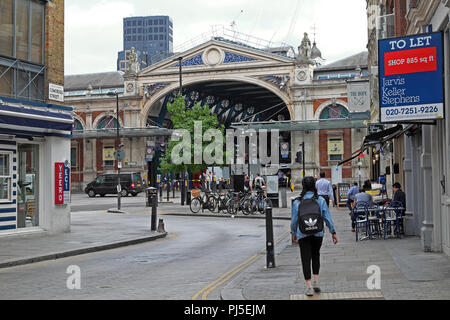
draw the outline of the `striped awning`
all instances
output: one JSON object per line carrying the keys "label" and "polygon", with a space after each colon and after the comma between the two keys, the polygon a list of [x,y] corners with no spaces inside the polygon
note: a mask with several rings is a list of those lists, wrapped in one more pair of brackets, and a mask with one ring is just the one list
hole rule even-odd
{"label": "striped awning", "polygon": [[71,114],[62,110],[56,111],[49,111],[48,108],[40,108],[24,106],[15,106],[7,104],[0,104],[0,133],[4,133],[17,135],[34,136],[58,136],[71,137],[73,118]]}

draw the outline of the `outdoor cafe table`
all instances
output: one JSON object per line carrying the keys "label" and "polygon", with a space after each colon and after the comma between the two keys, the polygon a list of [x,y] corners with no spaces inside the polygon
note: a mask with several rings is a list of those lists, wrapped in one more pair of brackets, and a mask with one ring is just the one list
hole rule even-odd
{"label": "outdoor cafe table", "polygon": [[[373,207],[369,207],[366,209],[362,208],[358,208],[355,213],[365,213],[367,209],[368,215],[369,215],[368,220],[382,219],[383,214],[387,216],[385,217],[392,217],[396,210],[405,210],[405,208],[401,207],[393,207],[375,206],[371,206]],[[369,236],[365,236],[360,239],[361,241],[370,238]],[[380,227],[380,233],[383,229],[383,227]]]}

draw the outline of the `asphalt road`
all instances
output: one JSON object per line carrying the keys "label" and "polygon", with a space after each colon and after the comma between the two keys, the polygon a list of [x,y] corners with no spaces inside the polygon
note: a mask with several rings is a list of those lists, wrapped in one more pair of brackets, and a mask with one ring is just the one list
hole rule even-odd
{"label": "asphalt road", "polygon": [[[164,221],[168,236],[164,239],[144,244],[67,258],[0,270],[0,299],[118,299],[122,300],[137,299],[174,300],[208,299],[220,300],[220,289],[235,276],[244,271],[244,267],[265,264],[265,254],[261,252],[265,247],[265,222],[261,219],[244,219],[174,216],[164,215]],[[274,223],[274,239],[288,239],[289,221],[277,219]],[[72,276],[79,273],[80,289],[69,289],[67,283],[77,283]]]}

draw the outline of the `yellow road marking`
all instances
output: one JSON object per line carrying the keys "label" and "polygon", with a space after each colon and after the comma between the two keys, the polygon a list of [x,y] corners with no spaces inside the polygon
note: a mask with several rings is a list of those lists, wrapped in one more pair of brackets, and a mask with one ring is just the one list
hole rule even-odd
{"label": "yellow road marking", "polygon": [[[266,253],[265,247],[264,249],[250,257],[240,264],[224,274],[216,280],[196,293],[191,299],[196,301],[201,294],[202,300],[206,300],[208,295],[215,289],[229,280],[235,275],[241,271],[246,268],[260,257]],[[291,232],[287,231],[275,241],[275,245],[279,243]]]}

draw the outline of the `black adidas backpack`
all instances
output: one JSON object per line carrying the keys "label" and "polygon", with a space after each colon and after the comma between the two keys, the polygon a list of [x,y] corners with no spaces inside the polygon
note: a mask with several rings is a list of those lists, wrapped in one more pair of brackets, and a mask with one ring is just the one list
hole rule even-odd
{"label": "black adidas backpack", "polygon": [[307,235],[312,235],[316,233],[324,231],[324,222],[319,205],[316,198],[304,199],[298,198],[296,199],[301,201],[298,207],[298,222],[299,228],[302,234]]}

